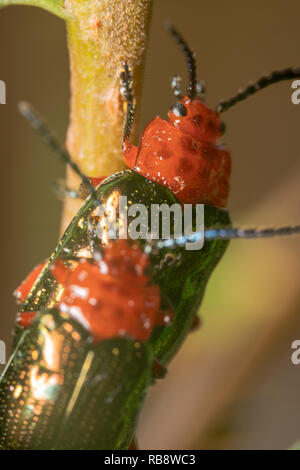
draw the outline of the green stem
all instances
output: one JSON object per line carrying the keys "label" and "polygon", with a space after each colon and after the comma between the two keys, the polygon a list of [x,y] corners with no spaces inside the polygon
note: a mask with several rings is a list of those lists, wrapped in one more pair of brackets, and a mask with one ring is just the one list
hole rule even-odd
{"label": "green stem", "polygon": [[[124,112],[120,90],[120,73],[122,69],[122,62],[126,61],[130,66],[133,76],[134,89],[137,105],[137,117],[139,113],[143,70],[152,5],[152,0],[73,0],[64,2],[68,17],[67,21],[68,43],[70,57],[71,85],[70,122],[67,139],[67,147],[73,159],[86,175],[96,177],[109,175],[124,168],[121,150],[124,121]],[[74,201],[68,201],[65,206],[63,221],[63,229],[78,208]],[[67,184],[71,187],[78,186],[78,182],[72,171],[67,171]]]}
{"label": "green stem", "polygon": [[[143,70],[152,5],[152,0],[0,0],[0,7],[14,4],[40,6],[66,20],[70,61],[70,86],[71,90],[70,121],[67,138],[67,146],[72,158],[86,175],[92,177],[107,176],[124,168],[121,152],[124,117],[124,109],[120,92],[120,73],[122,69],[122,62],[126,61],[131,69],[137,106],[137,118],[139,114]],[[63,229],[78,208],[75,201],[67,201],[64,208]],[[68,169],[67,174],[67,186],[78,187],[78,178]],[[134,126],[137,128],[137,119]]]}
{"label": "green stem", "polygon": [[123,168],[121,149],[124,118],[122,99],[120,92],[120,73],[123,69],[122,62],[126,60],[132,71],[135,91],[138,107],[140,103],[141,82],[152,0],[92,0],[88,1],[78,0],[65,3],[69,18],[67,22],[71,75],[71,116],[67,142],[68,148],[72,156],[88,176],[96,176],[108,175]]}

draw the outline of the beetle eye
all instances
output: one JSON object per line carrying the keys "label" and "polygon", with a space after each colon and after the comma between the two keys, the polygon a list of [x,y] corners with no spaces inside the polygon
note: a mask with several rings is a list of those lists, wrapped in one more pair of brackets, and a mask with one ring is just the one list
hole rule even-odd
{"label": "beetle eye", "polygon": [[173,113],[175,116],[179,116],[182,117],[187,115],[187,111],[186,107],[182,104],[181,103],[177,103],[173,105],[172,105],[170,109]]}
{"label": "beetle eye", "polygon": [[224,134],[226,130],[226,126],[224,122],[221,122],[220,125],[220,131],[222,135]]}

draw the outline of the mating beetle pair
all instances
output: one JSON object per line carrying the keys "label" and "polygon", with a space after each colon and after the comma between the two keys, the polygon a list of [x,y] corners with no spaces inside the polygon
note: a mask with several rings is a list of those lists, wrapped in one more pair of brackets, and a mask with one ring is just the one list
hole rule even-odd
{"label": "mating beetle pair", "polygon": [[[171,31],[188,59],[189,85],[186,95],[181,98],[177,80],[173,81],[175,95],[180,101],[170,108],[168,123],[158,117],[146,127],[137,149],[129,141],[134,109],[130,72],[126,64],[121,76],[123,92],[127,107],[123,149],[124,158],[130,169],[107,178],[95,187],[97,181],[87,178],[71,160],[66,150],[61,148],[47,128],[28,105],[22,105],[21,110],[43,137],[80,176],[90,194],[64,234],[56,249],[41,270],[37,270],[17,291],[22,302],[15,333],[16,347],[3,375],[0,387],[0,443],[2,448],[37,449],[127,449],[132,440],[139,412],[148,387],[173,357],[192,326],[211,273],[226,249],[229,238],[238,238],[284,235],[300,232],[300,226],[260,230],[242,230],[231,228],[228,214],[225,208],[229,188],[230,154],[216,142],[223,130],[219,114],[258,90],[278,81],[300,77],[300,70],[289,69],[262,79],[230,100],[220,104],[216,112],[209,109],[197,95],[196,67],[193,54],[177,31],[171,26]],[[183,246],[187,239],[194,239],[203,234],[195,234],[179,239],[134,242],[123,240],[102,242],[95,234],[94,227],[99,221],[95,212],[99,204],[109,209],[113,200],[126,195],[130,204],[143,203],[150,209],[151,204],[205,203],[205,243],[200,251],[186,251]]]}

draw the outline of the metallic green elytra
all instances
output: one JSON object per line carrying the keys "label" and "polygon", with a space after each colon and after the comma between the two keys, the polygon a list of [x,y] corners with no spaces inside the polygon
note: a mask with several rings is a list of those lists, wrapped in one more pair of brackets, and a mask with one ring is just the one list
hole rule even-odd
{"label": "metallic green elytra", "polygon": [[[212,272],[224,253],[229,243],[226,239],[214,241],[205,241],[203,249],[195,251],[188,251],[183,247],[177,247],[170,250],[165,249],[160,251],[158,255],[151,257],[151,264],[153,271],[153,279],[160,287],[161,294],[166,296],[173,307],[174,315],[171,325],[166,327],[156,327],[150,339],[154,346],[155,357],[164,364],[168,363],[177,351],[190,330],[195,316],[201,303],[205,290],[206,285]],[[213,206],[204,206],[205,227],[230,226],[230,220],[227,211]]]}
{"label": "metallic green elytra", "polygon": [[[163,363],[167,363],[173,356],[184,339],[190,328],[203,296],[206,284],[212,271],[222,256],[228,244],[227,240],[205,241],[202,250],[188,251],[183,247],[162,250],[156,254],[151,254],[151,276],[154,282],[159,285],[162,296],[168,299],[174,311],[174,319],[172,325],[164,327],[157,327],[150,341],[154,344],[154,355]],[[56,306],[56,297],[60,287],[53,278],[48,268],[56,259],[61,257],[68,259],[73,255],[79,256],[90,250],[90,232],[89,228],[91,215],[95,209],[95,201],[89,197],[72,221],[45,267],[22,308],[23,311],[46,311]],[[147,207],[150,218],[151,204],[160,204],[165,203],[170,206],[178,202],[176,198],[169,190],[158,184],[147,179],[135,172],[128,170],[114,175],[103,182],[97,189],[97,198],[105,208],[111,204],[111,197],[116,195],[127,196],[128,206],[138,203],[143,203]],[[227,210],[210,206],[205,206],[205,227],[222,227],[231,225]]]}
{"label": "metallic green elytra", "polygon": [[146,390],[150,383],[153,359],[153,351],[151,345],[123,338],[104,340],[97,345],[93,345],[88,333],[77,323],[53,310],[53,313],[40,314],[31,327],[24,332],[2,378],[0,393],[0,405],[1,411],[0,426],[1,432],[0,449],[126,449],[130,444],[139,411],[143,402]]}
{"label": "metallic green elytra", "polygon": [[[134,433],[137,417],[152,376],[152,368],[154,357],[165,366],[174,355],[189,331],[202,299],[209,276],[226,249],[228,240],[205,241],[202,250],[188,251],[183,246],[151,251],[149,273],[153,283],[159,285],[162,299],[172,305],[173,317],[172,325],[155,327],[149,342],[137,342],[132,339],[119,338],[102,341],[95,347],[88,333],[74,321],[56,310],[63,287],[53,277],[50,267],[55,260],[62,258],[76,264],[76,257],[91,257],[91,246],[100,246],[101,242],[93,232],[97,206],[93,197],[89,196],[67,229],[36,282],[22,307],[22,311],[39,311],[39,315],[28,330],[17,329],[15,337],[18,344],[11,361],[5,371],[0,386],[1,419],[0,424],[0,441],[3,448],[40,448],[127,449]],[[129,170],[114,175],[103,182],[97,189],[97,199],[108,211],[120,196],[127,196],[128,204],[142,203],[148,208],[149,218],[151,213],[151,204],[166,204],[170,206],[179,201],[164,187]],[[231,225],[227,211],[215,207],[205,206],[205,227],[222,227]],[[59,362],[49,367],[46,362],[50,349]],[[35,395],[35,383],[41,395]],[[148,242],[139,241],[143,246]]]}

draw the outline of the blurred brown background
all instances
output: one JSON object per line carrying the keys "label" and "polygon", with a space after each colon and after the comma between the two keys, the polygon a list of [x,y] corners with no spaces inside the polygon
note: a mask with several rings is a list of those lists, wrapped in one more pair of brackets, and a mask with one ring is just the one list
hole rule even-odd
{"label": "blurred brown background", "polygon": [[[254,241],[232,241],[229,249],[210,282],[201,311],[204,326],[189,338],[170,368],[167,379],[152,388],[143,411],[138,434],[142,448],[288,448],[300,435],[300,366],[291,365],[291,341],[300,338],[300,304],[299,267],[300,238]],[[16,309],[11,293],[34,265],[49,255],[56,244],[59,230],[61,206],[51,191],[51,183],[65,172],[19,115],[16,106],[19,99],[25,99],[35,104],[63,141],[68,121],[68,62],[64,22],[45,12],[31,7],[10,7],[0,11],[0,78],[7,83],[7,104],[0,107],[1,195],[1,287],[2,313],[0,319],[0,338],[9,344]],[[163,29],[165,20],[173,20],[197,53],[199,76],[206,81],[208,103],[214,107],[219,100],[233,95],[238,88],[274,69],[300,65],[299,0],[273,0],[245,2],[234,0],[205,2],[198,0],[155,0],[145,79],[143,103],[143,126],[156,114],[165,115],[173,99],[168,82],[175,72],[186,76],[183,58]],[[229,205],[233,221],[238,225],[258,225],[299,223],[300,170],[299,149],[300,106],[292,105],[290,83],[286,82],[264,91],[223,115],[228,129],[225,138],[233,157],[232,193]]]}

